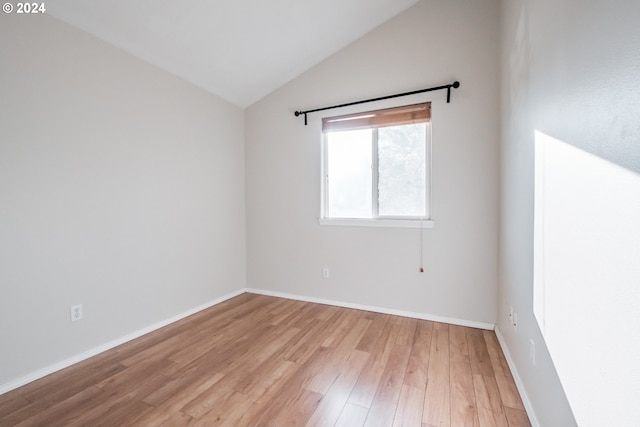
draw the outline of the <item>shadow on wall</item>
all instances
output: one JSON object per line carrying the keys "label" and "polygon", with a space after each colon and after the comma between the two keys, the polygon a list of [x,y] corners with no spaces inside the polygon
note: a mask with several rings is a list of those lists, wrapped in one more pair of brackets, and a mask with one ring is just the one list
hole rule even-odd
{"label": "shadow on wall", "polygon": [[640,339],[640,211],[640,175],[536,130],[535,140],[534,308],[534,312],[579,426],[633,426],[640,418]]}

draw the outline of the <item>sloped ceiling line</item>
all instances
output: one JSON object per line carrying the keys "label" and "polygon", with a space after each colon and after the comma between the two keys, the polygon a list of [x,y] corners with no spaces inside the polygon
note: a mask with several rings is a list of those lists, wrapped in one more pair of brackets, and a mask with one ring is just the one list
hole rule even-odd
{"label": "sloped ceiling line", "polygon": [[70,0],[57,0],[47,6],[47,13],[60,20],[85,31],[103,40],[204,89],[242,108],[249,106],[399,13],[417,3],[420,0],[334,0],[312,1],[290,0],[205,0],[182,2],[164,0],[144,1],[113,0],[106,2]]}

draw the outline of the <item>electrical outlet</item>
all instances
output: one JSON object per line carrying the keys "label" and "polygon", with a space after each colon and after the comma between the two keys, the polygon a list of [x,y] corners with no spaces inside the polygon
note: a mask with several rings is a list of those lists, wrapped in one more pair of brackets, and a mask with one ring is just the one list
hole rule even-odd
{"label": "electrical outlet", "polygon": [[323,268],[322,273],[323,278],[328,279],[330,276],[330,272],[329,268]]}
{"label": "electrical outlet", "polygon": [[537,365],[536,364],[535,349],[535,343],[533,339],[530,339],[530,359],[533,366]]}
{"label": "electrical outlet", "polygon": [[79,304],[71,306],[71,321],[77,321],[82,319],[83,317],[83,308],[82,304]]}

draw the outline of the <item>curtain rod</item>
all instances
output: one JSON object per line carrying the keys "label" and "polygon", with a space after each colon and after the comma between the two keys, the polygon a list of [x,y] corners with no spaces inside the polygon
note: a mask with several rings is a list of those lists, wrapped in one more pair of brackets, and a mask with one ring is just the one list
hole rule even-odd
{"label": "curtain rod", "polygon": [[451,88],[456,88],[460,87],[460,81],[454,81],[453,83],[424,89],[401,93],[397,94],[374,98],[352,102],[304,111],[295,111],[294,114],[297,117],[303,114],[305,122],[305,127],[307,124],[307,114],[315,112],[338,108],[360,104],[388,99],[405,96],[432,91],[447,89],[447,103],[450,103]]}

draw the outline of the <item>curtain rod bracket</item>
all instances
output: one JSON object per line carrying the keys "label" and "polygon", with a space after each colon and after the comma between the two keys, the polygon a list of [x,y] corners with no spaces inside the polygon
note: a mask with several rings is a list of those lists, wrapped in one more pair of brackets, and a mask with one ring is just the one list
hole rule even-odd
{"label": "curtain rod bracket", "polygon": [[294,114],[297,117],[301,115],[304,115],[304,121],[305,127],[307,124],[307,113],[305,112],[299,111],[295,111]]}
{"label": "curtain rod bracket", "polygon": [[295,111],[294,114],[297,117],[304,114],[305,127],[307,124],[307,114],[309,113],[344,107],[354,105],[388,99],[422,93],[426,92],[447,89],[447,103],[450,103],[451,88],[456,89],[460,87],[460,81],[454,81],[453,83],[429,88],[386,96],[347,103],[326,107],[303,111]]}
{"label": "curtain rod bracket", "polygon": [[450,103],[451,88],[458,88],[460,85],[459,81],[455,81],[450,85],[448,85],[447,90],[447,103]]}

